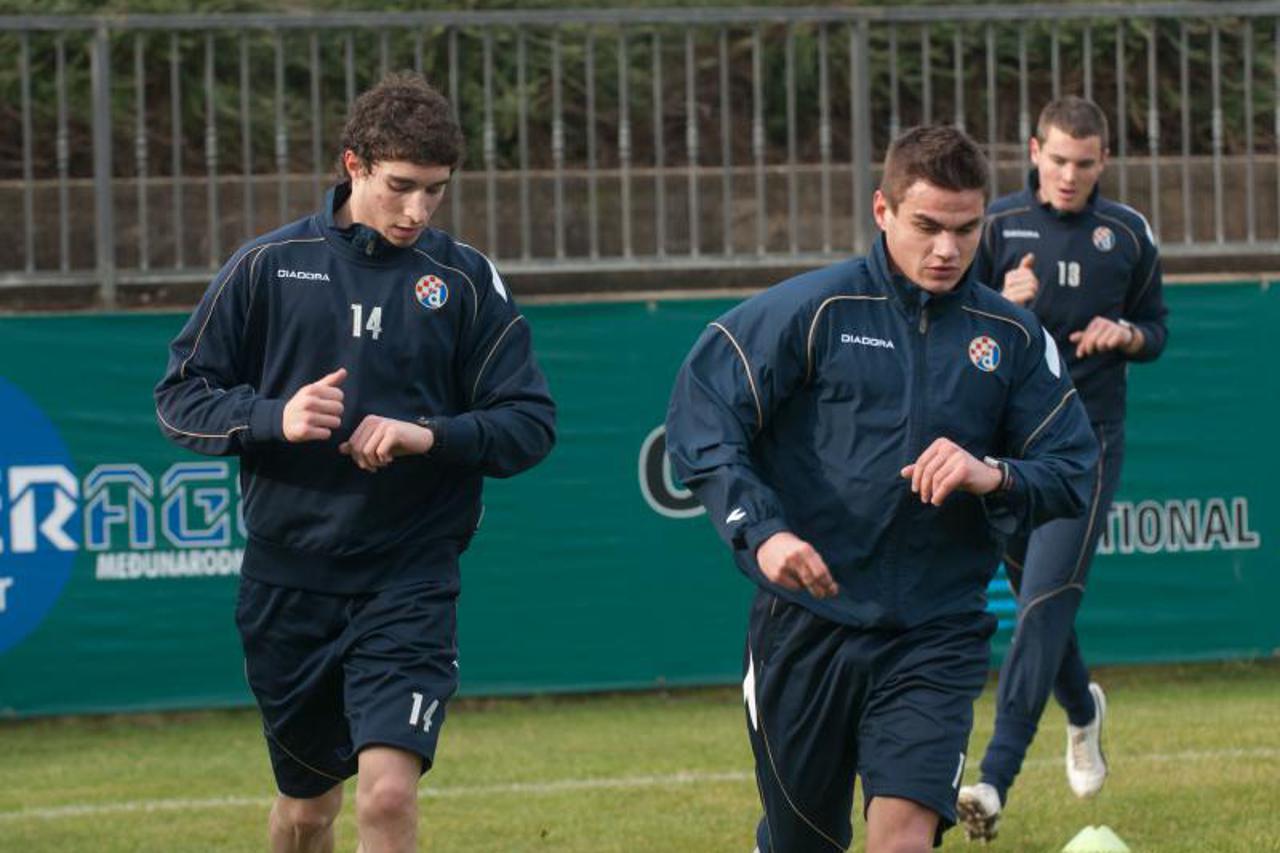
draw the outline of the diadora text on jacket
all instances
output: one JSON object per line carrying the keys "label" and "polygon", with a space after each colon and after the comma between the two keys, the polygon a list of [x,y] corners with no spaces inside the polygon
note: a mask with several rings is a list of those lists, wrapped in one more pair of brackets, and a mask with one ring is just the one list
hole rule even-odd
{"label": "diadora text on jacket", "polygon": [[[1166,308],[1163,301],[1161,268],[1154,238],[1146,220],[1132,208],[1100,197],[1096,186],[1081,212],[1063,212],[1038,199],[1038,171],[1032,170],[1025,190],[997,199],[989,208],[982,241],[973,265],[973,278],[999,291],[1005,275],[1029,253],[1034,254],[1033,268],[1040,285],[1029,306],[1055,339],[1092,422],[1115,422],[1124,420],[1128,361],[1153,361],[1162,353],[1167,339]],[[1128,321],[1143,333],[1142,349],[1131,357],[1119,351],[1100,352],[1079,360],[1068,335],[1084,329],[1095,316]]]}
{"label": "diadora text on jacket", "polygon": [[[330,190],[322,211],[257,239],[237,251],[217,275],[171,348],[167,372],[156,388],[157,416],[164,432],[182,446],[204,454],[239,455],[247,537],[243,573],[278,585],[345,593],[367,592],[417,580],[457,581],[457,560],[479,521],[482,476],[510,476],[535,464],[549,452],[554,440],[554,405],[532,352],[530,330],[496,270],[482,254],[431,228],[411,247],[396,248],[363,224],[339,229],[332,216],[350,193],[349,183]],[[401,457],[376,473],[365,472],[336,449],[369,414],[430,425],[436,441],[428,455]],[[283,437],[283,407],[298,390],[341,367],[347,368],[342,423],[329,440],[289,443]]]}
{"label": "diadora text on jacket", "polygon": [[[1081,512],[1098,446],[1054,345],[1033,317],[967,277],[946,295],[931,295],[890,270],[881,238],[870,256],[798,276],[749,299],[708,326],[677,376],[667,416],[667,448],[676,471],[704,505],[740,567],[756,583],[833,621],[866,628],[906,628],[941,616],[984,609],[986,585],[997,567],[1002,538],[1020,526]],[[1009,490],[982,498],[957,491],[937,507],[922,504],[899,473],[939,437],[950,438],[976,457],[1001,457],[1013,472]],[[773,585],[760,572],[754,552],[768,537],[786,529],[815,546],[840,586],[838,596],[821,600]]]}

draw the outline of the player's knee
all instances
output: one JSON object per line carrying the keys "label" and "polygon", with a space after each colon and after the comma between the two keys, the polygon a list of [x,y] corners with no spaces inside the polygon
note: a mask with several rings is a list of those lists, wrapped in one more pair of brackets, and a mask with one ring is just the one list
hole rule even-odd
{"label": "player's knee", "polygon": [[284,829],[291,835],[305,839],[318,837],[330,829],[341,807],[341,789],[337,788],[336,792],[309,799],[279,798],[275,809],[276,817]]}
{"label": "player's knee", "polygon": [[370,784],[360,786],[357,796],[357,814],[359,822],[364,825],[389,825],[415,821],[417,816],[417,778],[410,779],[395,775],[386,775],[373,780]]}

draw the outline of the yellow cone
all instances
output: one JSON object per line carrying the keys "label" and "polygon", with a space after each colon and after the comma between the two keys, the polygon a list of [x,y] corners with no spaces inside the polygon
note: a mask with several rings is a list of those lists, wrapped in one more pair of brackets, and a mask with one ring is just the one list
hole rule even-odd
{"label": "yellow cone", "polygon": [[1062,853],[1131,853],[1130,849],[1116,833],[1105,825],[1100,827],[1089,826],[1082,830],[1063,848]]}

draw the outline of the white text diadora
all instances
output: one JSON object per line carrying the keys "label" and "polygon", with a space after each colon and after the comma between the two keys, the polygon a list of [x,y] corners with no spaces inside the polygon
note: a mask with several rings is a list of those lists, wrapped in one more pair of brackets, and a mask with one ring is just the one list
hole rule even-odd
{"label": "white text diadora", "polygon": [[329,277],[326,273],[320,272],[305,271],[282,269],[277,269],[277,278],[311,281],[330,281]]}
{"label": "white text diadora", "polygon": [[895,349],[893,341],[866,336],[841,333],[841,342],[855,344],[872,347],[880,347],[890,349]]}

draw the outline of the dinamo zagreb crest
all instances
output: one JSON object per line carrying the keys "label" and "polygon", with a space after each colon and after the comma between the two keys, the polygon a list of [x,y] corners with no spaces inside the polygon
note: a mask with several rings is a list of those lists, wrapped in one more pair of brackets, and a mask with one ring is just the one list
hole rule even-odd
{"label": "dinamo zagreb crest", "polygon": [[421,305],[430,310],[437,310],[445,305],[449,296],[449,289],[443,280],[437,276],[429,274],[418,279],[415,284],[415,296]]}

